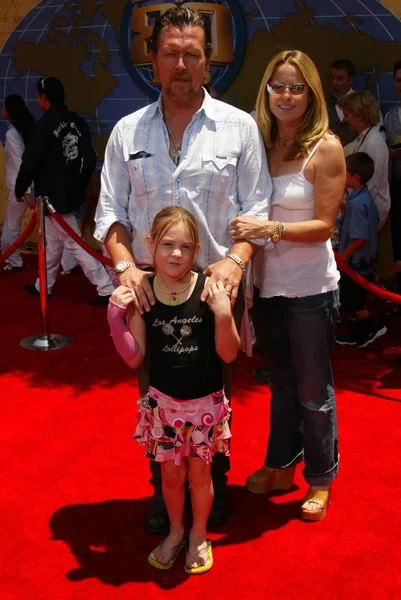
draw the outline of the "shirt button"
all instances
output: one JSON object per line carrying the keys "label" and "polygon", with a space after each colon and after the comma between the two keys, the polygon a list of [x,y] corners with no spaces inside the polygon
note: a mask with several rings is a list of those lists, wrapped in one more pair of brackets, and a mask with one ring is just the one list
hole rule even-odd
{"label": "shirt button", "polygon": [[179,178],[178,176],[177,181],[180,182],[180,177]]}

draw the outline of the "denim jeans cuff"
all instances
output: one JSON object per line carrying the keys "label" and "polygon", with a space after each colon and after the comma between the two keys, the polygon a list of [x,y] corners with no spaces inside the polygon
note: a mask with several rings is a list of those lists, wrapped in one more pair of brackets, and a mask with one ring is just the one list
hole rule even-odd
{"label": "denim jeans cuff", "polygon": [[277,464],[270,461],[266,458],[264,465],[269,468],[278,469],[282,469],[290,467],[298,464],[304,460],[304,456],[303,449],[302,451],[298,453],[295,457],[285,464]]}
{"label": "denim jeans cuff", "polygon": [[331,482],[335,480],[338,474],[339,466],[339,456],[336,463],[330,470],[320,474],[313,474],[307,473],[305,468],[302,473],[307,483],[311,486],[316,486],[327,485],[331,483]]}

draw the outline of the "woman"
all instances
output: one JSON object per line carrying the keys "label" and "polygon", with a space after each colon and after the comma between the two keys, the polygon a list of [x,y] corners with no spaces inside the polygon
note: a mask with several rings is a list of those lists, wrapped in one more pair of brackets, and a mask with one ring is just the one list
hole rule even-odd
{"label": "woman", "polygon": [[358,134],[357,138],[350,144],[344,148],[345,155],[357,152],[365,152],[375,161],[375,173],[367,185],[379,211],[380,217],[378,229],[382,229],[388,217],[391,202],[388,179],[389,152],[379,127],[380,117],[380,107],[378,102],[369,91],[355,91],[339,98],[338,103],[344,113],[344,119],[349,125],[350,129]]}
{"label": "woman", "polygon": [[[394,261],[401,261],[401,238],[400,234],[401,228],[401,60],[394,64],[393,75],[393,81],[396,92],[400,99],[399,103],[388,111],[385,116],[385,125],[387,144],[388,143],[391,162],[391,182],[390,193],[391,199],[390,220],[392,235],[392,244]],[[400,272],[396,272],[397,282],[401,286],[401,276]]]}
{"label": "woman", "polygon": [[[17,239],[20,234],[21,222],[26,209],[25,202],[18,202],[15,197],[14,188],[25,146],[34,122],[34,118],[21,96],[13,94],[5,97],[2,108],[2,118],[8,121],[9,128],[6,134],[5,152],[6,166],[6,184],[9,190],[8,204],[1,239],[1,250],[2,254]],[[23,263],[19,250],[16,250],[7,260],[3,270],[8,271],[21,268]]]}
{"label": "woman", "polygon": [[308,56],[299,51],[283,51],[276,55],[268,65],[259,90],[256,107],[256,118],[265,142],[273,184],[270,214],[271,220],[261,221],[251,217],[239,217],[232,222],[231,234],[234,239],[268,237],[274,248],[256,255],[253,274],[255,287],[253,318],[258,338],[265,347],[266,366],[271,380],[271,407],[270,432],[265,462],[261,469],[247,478],[247,488],[255,494],[291,489],[297,463],[305,461],[304,476],[310,487],[302,505],[302,516],[310,521],[324,518],[330,499],[330,487],[338,472],[338,448],[336,410],[330,359],[337,313],[337,285],[339,276],[330,242],[330,237],[345,187],[345,166],[342,146],[337,138],[328,132],[328,117],[322,86],[315,66]]}

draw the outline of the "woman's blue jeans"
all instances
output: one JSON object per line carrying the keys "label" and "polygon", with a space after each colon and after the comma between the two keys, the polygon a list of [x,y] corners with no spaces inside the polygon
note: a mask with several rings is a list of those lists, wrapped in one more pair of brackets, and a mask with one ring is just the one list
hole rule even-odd
{"label": "woman's blue jeans", "polygon": [[335,340],[335,326],[338,313],[338,292],[330,292],[299,298],[274,297],[266,299],[259,297],[259,290],[255,288],[254,306],[252,316],[259,344],[261,345],[264,361],[271,383],[270,431],[265,462],[266,467],[283,468],[305,461],[304,476],[309,485],[327,485],[336,478],[339,464],[336,408],[330,356]]}

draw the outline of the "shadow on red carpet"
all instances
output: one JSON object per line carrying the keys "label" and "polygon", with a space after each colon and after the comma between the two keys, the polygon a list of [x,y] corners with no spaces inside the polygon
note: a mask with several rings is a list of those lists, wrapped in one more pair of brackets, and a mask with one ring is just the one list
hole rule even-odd
{"label": "shadow on red carpet", "polygon": [[[119,586],[125,583],[157,581],[161,588],[168,589],[173,588],[188,577],[183,569],[175,569],[167,579],[152,569],[144,567],[144,547],[148,546],[149,534],[145,533],[143,526],[151,498],[142,498],[135,500],[116,499],[99,503],[70,505],[59,509],[52,515],[49,525],[53,540],[64,541],[75,557],[79,566],[69,571],[66,577],[72,581],[81,581],[85,579],[96,578],[103,583],[114,586]],[[214,540],[213,545],[215,552],[220,548],[254,541],[267,533],[285,526],[290,520],[298,517],[299,505],[297,501],[275,504],[268,500],[262,503],[242,486],[228,485],[228,495],[232,512],[232,516],[227,524],[208,534]],[[190,509],[186,506],[187,520],[189,525]],[[246,517],[252,513],[252,521]]]}
{"label": "shadow on red carpet", "polygon": [[183,554],[170,572],[158,572],[147,564],[147,556],[161,538],[144,532],[144,522],[151,499],[148,465],[141,448],[132,442],[138,394],[135,375],[118,356],[110,338],[105,309],[86,306],[86,301],[97,293],[82,274],[59,277],[49,304],[50,332],[71,336],[72,346],[52,352],[30,352],[18,346],[21,338],[40,333],[39,298],[28,296],[22,286],[34,283],[36,269],[33,257],[27,257],[28,267],[19,272],[0,273],[2,353],[0,361],[2,484],[0,488],[3,533],[2,600],[116,600],[132,598],[160,599],[160,594],[178,600],[193,596],[206,598],[237,597],[246,600],[262,597],[277,600],[302,600],[316,596],[331,600],[342,598],[357,600],[395,600],[401,588],[400,565],[401,561],[399,504],[401,459],[399,427],[401,419],[401,367],[396,360],[401,353],[401,318],[395,317],[388,333],[363,351],[353,347],[336,347],[333,355],[338,411],[341,460],[339,476],[333,488],[333,503],[324,522],[306,523],[299,518],[301,500],[308,489],[299,466],[294,487],[288,494],[272,498],[251,495],[244,487],[245,477],[263,464],[269,421],[269,387],[252,379],[253,370],[261,365],[261,357],[239,356],[234,381],[231,469],[228,490],[232,515],[226,526],[211,532],[215,563],[210,573],[196,578],[185,575]]}

